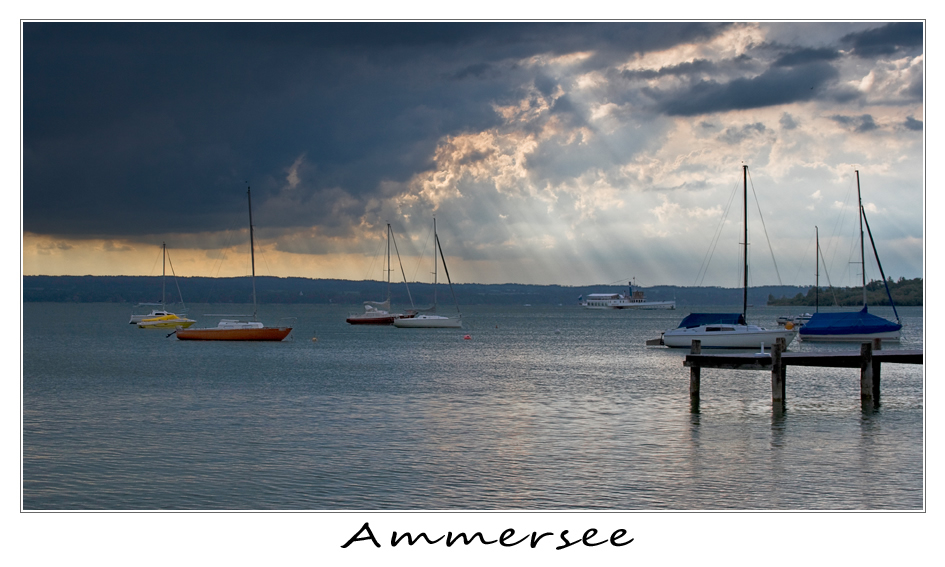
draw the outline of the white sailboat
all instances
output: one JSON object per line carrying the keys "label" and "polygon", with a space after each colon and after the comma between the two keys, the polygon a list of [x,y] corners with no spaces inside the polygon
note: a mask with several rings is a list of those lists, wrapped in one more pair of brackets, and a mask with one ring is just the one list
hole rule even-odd
{"label": "white sailboat", "polygon": [[744,259],[743,309],[741,314],[721,313],[694,313],[684,318],[677,328],[665,331],[660,338],[653,341],[647,341],[647,344],[660,344],[664,346],[678,348],[689,348],[693,340],[701,340],[701,348],[721,348],[740,349],[769,348],[779,339],[784,339],[786,344],[791,344],[797,332],[792,329],[768,329],[746,323],[745,316],[747,310],[748,274],[748,265],[747,248],[748,244],[747,217],[747,165],[743,165]]}
{"label": "white sailboat", "polygon": [[[453,318],[436,314],[437,306],[437,251],[442,261],[449,286],[452,294],[452,286],[445,260],[436,230],[436,222],[434,218],[434,301],[433,306],[429,312],[418,312],[414,317],[394,319],[393,326],[400,328],[462,328],[461,315],[457,302],[457,317]],[[453,296],[455,302],[455,292]]]}

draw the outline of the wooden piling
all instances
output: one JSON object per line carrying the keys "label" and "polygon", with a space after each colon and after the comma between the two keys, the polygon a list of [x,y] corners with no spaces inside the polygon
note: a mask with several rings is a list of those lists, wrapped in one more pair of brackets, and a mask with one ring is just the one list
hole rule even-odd
{"label": "wooden piling", "polygon": [[861,400],[872,400],[874,392],[874,368],[872,343],[861,343],[860,356],[860,368]]}
{"label": "wooden piling", "polygon": [[[690,369],[690,397],[698,399],[700,395],[701,367],[693,366]],[[701,340],[692,340],[690,354],[696,355],[701,354]]]}
{"label": "wooden piling", "polygon": [[[873,401],[878,402],[880,398],[880,388],[881,368],[881,364],[878,358],[874,356],[872,361],[873,381]],[[875,354],[882,349],[882,340],[878,338],[872,340],[872,349]]]}
{"label": "wooden piling", "polygon": [[694,404],[697,410],[701,367],[725,369],[764,370],[771,372],[772,394],[773,405],[776,409],[783,406],[786,388],[786,366],[861,369],[861,397],[865,407],[875,408],[879,400],[880,363],[923,364],[924,356],[922,350],[901,350],[883,351],[876,341],[862,344],[860,352],[853,351],[837,352],[786,352],[786,344],[773,345],[770,355],[737,353],[733,354],[701,354],[701,342],[693,341],[691,354],[687,355],[682,365],[690,368],[690,390]]}
{"label": "wooden piling", "polygon": [[786,343],[784,338],[778,338],[772,346],[771,351],[771,375],[772,403],[776,405],[783,404],[786,397],[786,367],[782,361],[782,354],[786,348]]}

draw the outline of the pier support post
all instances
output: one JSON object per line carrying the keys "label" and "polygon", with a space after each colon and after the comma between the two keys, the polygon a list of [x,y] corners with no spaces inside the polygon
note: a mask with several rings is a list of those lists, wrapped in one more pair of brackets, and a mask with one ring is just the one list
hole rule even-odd
{"label": "pier support post", "polygon": [[775,405],[783,404],[786,396],[786,369],[782,361],[781,353],[786,349],[786,341],[782,338],[778,338],[772,346],[771,353],[771,358],[772,362],[771,371],[772,403]]}
{"label": "pier support post", "polygon": [[861,400],[873,400],[874,388],[874,375],[873,352],[873,347],[872,343],[862,343],[860,351],[860,371],[861,393]]}
{"label": "pier support post", "polygon": [[[701,368],[697,366],[692,366],[690,369],[690,398],[698,398],[700,394]],[[701,340],[692,340],[690,354],[701,354]]]}
{"label": "pier support post", "polygon": [[[880,396],[881,363],[874,358],[872,362],[873,382],[873,387],[872,389],[874,402],[879,402]],[[872,340],[872,349],[874,353],[882,349],[882,340],[877,338]]]}

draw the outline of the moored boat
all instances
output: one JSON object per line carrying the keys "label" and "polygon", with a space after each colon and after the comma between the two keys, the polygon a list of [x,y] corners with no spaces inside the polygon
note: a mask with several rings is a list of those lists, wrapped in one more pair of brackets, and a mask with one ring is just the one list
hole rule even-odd
{"label": "moored boat", "polygon": [[144,319],[136,324],[140,328],[175,328],[179,327],[183,328],[187,328],[193,325],[197,321],[183,317],[181,317],[173,313],[169,313],[164,315],[156,317]]}
{"label": "moored boat", "polygon": [[[446,263],[436,230],[436,223],[435,218],[433,231],[434,239],[434,265],[433,306],[427,313],[419,312],[410,317],[397,318],[393,322],[394,326],[400,328],[462,328],[461,314],[452,286]],[[436,314],[437,300],[437,251],[442,261],[444,269],[456,307],[458,316],[453,318]]]}
{"label": "moored boat", "polygon": [[[364,302],[364,312],[350,315],[346,318],[346,322],[353,325],[391,325],[398,315],[389,313],[389,302],[375,303],[377,302]],[[385,307],[388,309],[383,309],[379,307]]]}
{"label": "moored boat", "polygon": [[777,321],[778,325],[785,326],[788,324],[798,327],[802,326],[808,322],[812,316],[810,313],[806,313],[798,315],[778,316]]}
{"label": "moored boat", "polygon": [[162,309],[152,309],[148,314],[140,313],[132,313],[129,324],[137,324],[146,319],[152,319],[169,315],[173,315],[173,313],[168,312],[161,303],[138,303],[135,307],[150,306],[162,306]]}
{"label": "moored boat", "polygon": [[702,348],[724,348],[739,349],[770,348],[779,338],[783,338],[789,344],[795,335],[793,330],[770,329],[746,324],[743,314],[715,313],[692,313],[684,319],[677,328],[663,333],[660,345],[676,348],[689,348],[693,340],[700,340]]}
{"label": "moored boat", "polygon": [[280,341],[286,338],[291,331],[292,327],[265,327],[262,322],[254,321],[244,321],[224,319],[219,322],[217,328],[178,329],[176,333],[178,339],[205,341],[213,340],[236,341]]}
{"label": "moored boat", "polygon": [[743,262],[743,311],[739,314],[714,314],[694,313],[684,318],[677,328],[665,331],[659,339],[648,340],[646,345],[659,345],[677,348],[689,348],[694,340],[700,340],[702,348],[728,348],[733,349],[760,348],[770,348],[780,339],[784,339],[785,347],[793,341],[797,332],[794,328],[770,329],[745,323],[748,304],[748,264],[747,165],[743,165],[743,243],[744,251]]}
{"label": "moored boat", "polygon": [[[175,319],[179,320],[184,327],[191,325],[196,321],[178,315],[167,310],[166,303],[166,268],[169,262],[169,257],[167,251],[166,243],[162,242],[162,292],[161,303],[138,303],[136,307],[146,306],[153,307],[160,306],[160,309],[152,309],[149,314],[132,313],[129,324],[137,324],[139,328],[173,328],[174,325],[166,326],[157,322],[157,320],[168,321]],[[181,300],[181,305],[183,308],[183,300],[178,283],[178,290]],[[142,325],[141,323],[146,321],[149,323]],[[171,263],[172,274],[173,272],[173,267]]]}
{"label": "moored boat", "polygon": [[902,325],[869,313],[865,305],[859,312],[820,312],[811,317],[810,321],[801,328],[799,333],[802,341],[839,342],[867,342],[877,339],[889,341],[896,341],[900,340]]}
{"label": "moored boat", "polygon": [[[861,342],[876,339],[891,341],[900,341],[902,325],[890,292],[869,227],[862,201],[860,190],[859,173],[856,169],[856,176],[860,230],[860,256],[862,271],[863,307],[859,312],[851,313],[815,313],[800,330],[799,335],[801,341],[842,342]],[[897,320],[893,322],[869,313],[867,305],[866,272],[864,245],[864,223],[871,242],[875,259],[885,286],[889,301]]]}
{"label": "moored boat", "polygon": [[[390,302],[391,297],[390,286],[391,259],[390,248],[392,240],[396,250],[396,242],[393,238],[391,225],[387,223],[387,265],[385,270],[387,282],[387,298],[384,302],[364,301],[364,313],[350,314],[346,320],[347,324],[358,325],[391,325],[396,319],[409,318],[415,315],[417,311],[409,311],[405,313],[391,313]],[[406,287],[408,296],[412,299],[404,273],[404,283]],[[397,254],[400,263],[399,250]],[[403,267],[401,262],[401,270],[403,274]]]}
{"label": "moored boat", "polygon": [[400,328],[462,328],[461,319],[453,318],[431,314],[419,314],[412,317],[406,317],[394,320],[393,325]]}
{"label": "moored boat", "polygon": [[250,240],[253,293],[253,313],[251,321],[244,321],[229,319],[222,319],[215,328],[204,328],[194,329],[178,327],[175,333],[179,340],[218,341],[280,341],[286,338],[291,331],[292,327],[266,327],[257,320],[257,312],[253,232],[251,196],[249,187],[247,193],[249,208]]}

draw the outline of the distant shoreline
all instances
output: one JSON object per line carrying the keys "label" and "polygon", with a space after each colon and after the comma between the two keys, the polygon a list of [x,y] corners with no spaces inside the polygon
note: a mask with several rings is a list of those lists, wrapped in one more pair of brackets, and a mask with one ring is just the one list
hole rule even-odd
{"label": "distant shoreline", "polygon": [[[161,276],[22,276],[22,302],[136,303],[161,301]],[[264,277],[256,277],[257,301],[266,304],[336,304],[359,305],[365,301],[381,301],[387,297],[387,284],[381,281]],[[600,285],[574,286],[518,284],[452,284],[459,305],[577,305],[579,297],[592,293],[627,292],[627,286]],[[166,292],[167,303],[179,303],[181,294],[185,303],[252,303],[250,277],[233,278],[181,277],[167,279]],[[665,286],[635,287],[653,301],[676,300],[678,308],[690,305],[741,305],[742,288]],[[813,303],[794,303],[800,297],[807,298],[813,290],[813,286],[758,286],[749,289],[749,303],[756,305],[813,305]],[[409,283],[409,291],[414,303],[419,305],[432,303],[433,285],[428,283]],[[905,281],[910,294],[902,304],[894,291],[897,306],[922,305],[922,279]],[[391,301],[398,305],[410,305],[410,298],[403,283],[390,284]],[[452,303],[447,286],[441,284],[437,291],[440,302]],[[858,288],[834,288],[846,296],[863,298]],[[821,305],[833,305],[833,301],[821,288]],[[874,300],[871,294],[870,305],[887,305],[889,301]],[[874,282],[882,289],[881,282]]]}

